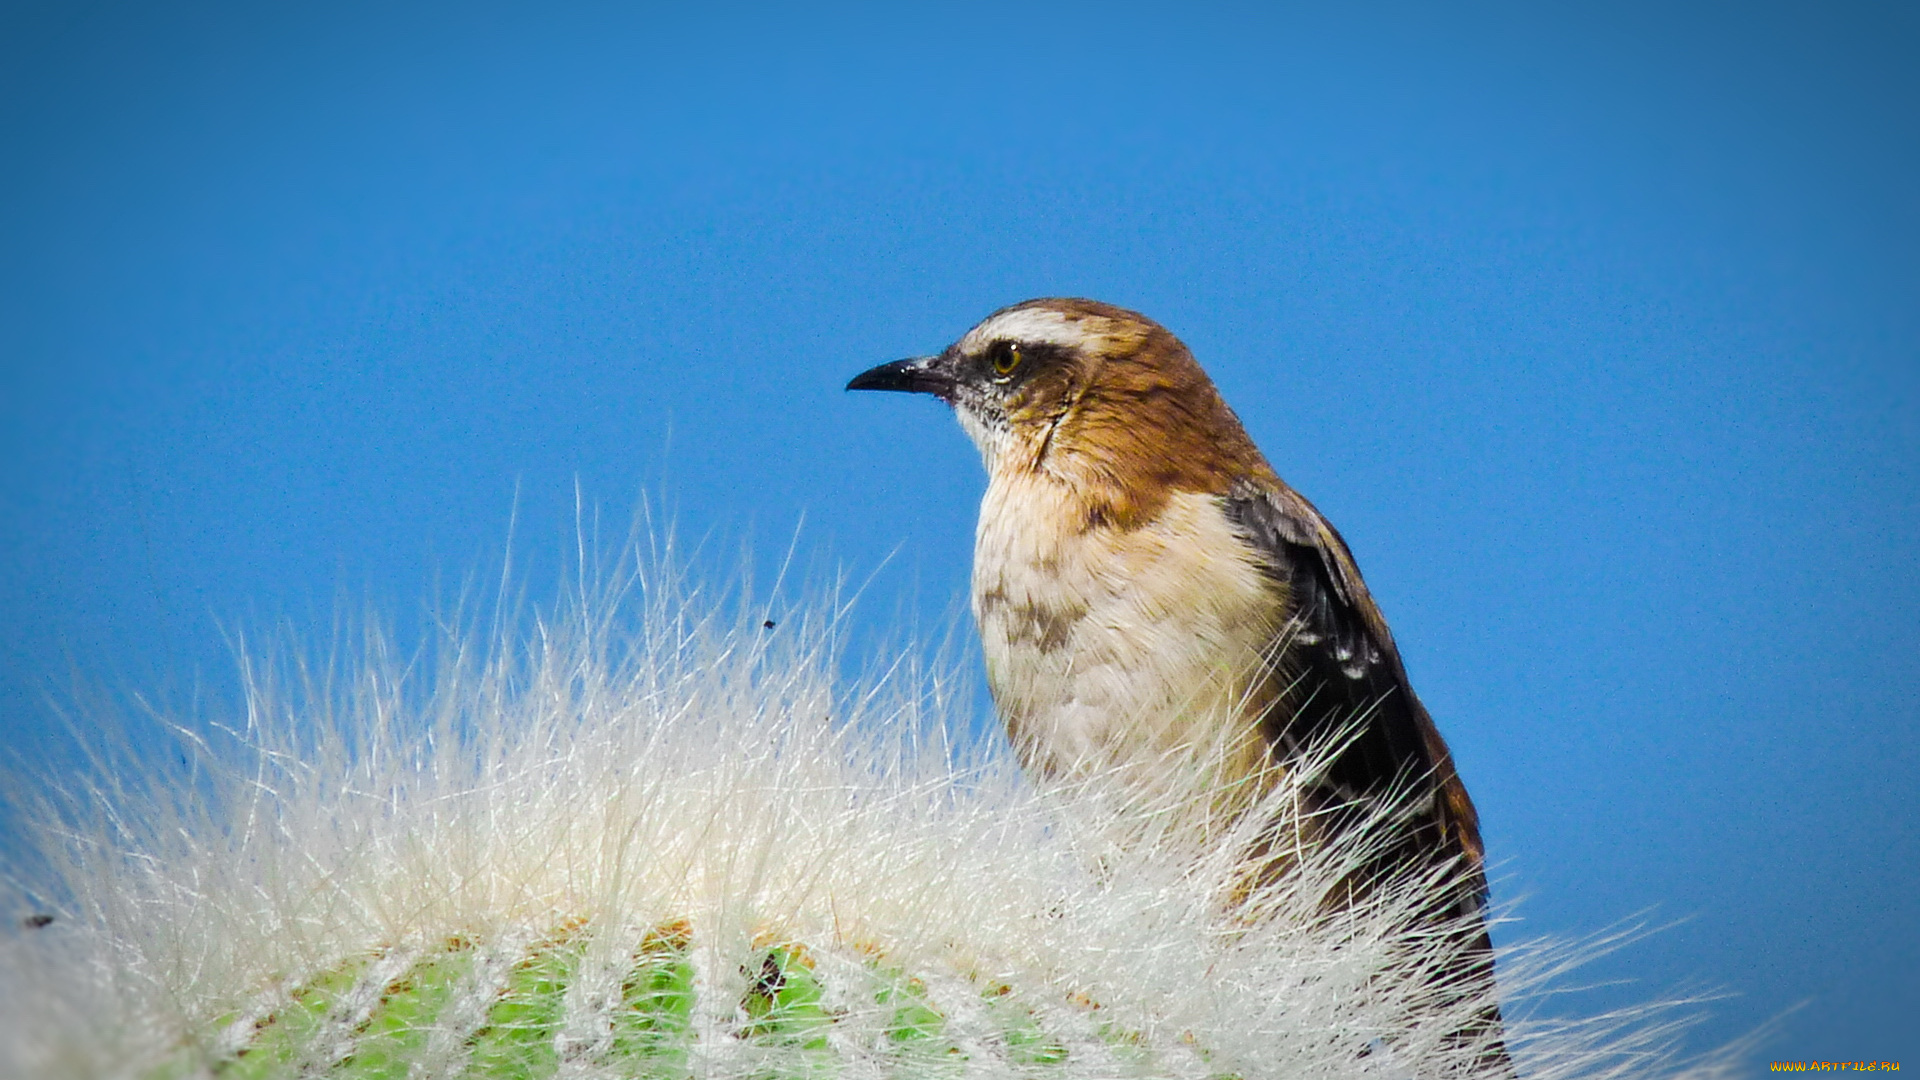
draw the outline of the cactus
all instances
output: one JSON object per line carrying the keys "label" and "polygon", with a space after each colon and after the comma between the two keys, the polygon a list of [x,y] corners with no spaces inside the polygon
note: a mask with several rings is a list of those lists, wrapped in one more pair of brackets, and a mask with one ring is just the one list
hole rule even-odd
{"label": "cactus", "polygon": [[[1318,899],[1365,850],[1314,852],[1253,906],[1222,903],[1240,884],[1230,859],[1173,857],[1157,847],[1151,814],[1106,804],[1098,786],[1035,788],[990,741],[945,737],[966,711],[949,674],[906,659],[866,681],[839,677],[839,628],[796,609],[771,628],[762,608],[704,595],[681,578],[632,563],[511,634],[448,630],[428,659],[404,659],[376,632],[331,669],[303,662],[299,649],[242,657],[243,699],[173,727],[189,768],[172,773],[146,755],[102,749],[91,780],[39,785],[5,879],[25,919],[0,938],[0,1075],[15,1077],[235,1078],[854,1077],[1193,1077],[1470,1075],[1478,1052],[1445,1035],[1462,1029],[1423,1000],[1449,939],[1416,933],[1420,882],[1331,916]],[[1527,1076],[1671,1075],[1658,1054],[1678,1021],[1660,1008],[1587,1020],[1530,1018],[1525,996],[1566,966],[1569,949],[1549,947],[1502,956],[1512,1048]]]}

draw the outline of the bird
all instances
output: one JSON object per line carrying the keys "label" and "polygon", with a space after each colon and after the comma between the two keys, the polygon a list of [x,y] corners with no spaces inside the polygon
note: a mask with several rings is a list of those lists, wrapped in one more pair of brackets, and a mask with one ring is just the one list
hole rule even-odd
{"label": "bird", "polygon": [[1459,940],[1442,997],[1488,1002],[1458,1038],[1473,1040],[1489,1073],[1512,1075],[1493,984],[1493,953],[1484,918],[1488,894],[1478,816],[1443,738],[1412,687],[1394,639],[1343,537],[1311,503],[1279,477],[1183,342],[1139,312],[1087,299],[1047,297],[996,310],[939,353],[881,364],[853,377],[846,389],[928,394],[948,404],[981,455],[988,477],[976,531],[970,595],[995,708],[1024,769],[1041,777],[1119,774],[1141,797],[1191,805],[1203,843],[1227,833],[1287,772],[1322,754],[1305,786],[1311,804],[1286,836],[1267,835],[1245,855],[1257,878],[1286,872],[1285,849],[1381,821],[1381,806],[1398,806],[1391,833],[1330,902],[1350,904],[1381,883],[1423,873],[1445,882],[1421,914]]}

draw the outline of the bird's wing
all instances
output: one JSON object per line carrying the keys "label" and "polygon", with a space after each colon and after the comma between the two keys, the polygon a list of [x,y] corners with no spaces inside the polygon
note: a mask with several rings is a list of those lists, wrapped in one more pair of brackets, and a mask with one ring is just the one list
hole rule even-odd
{"label": "bird's wing", "polygon": [[1475,810],[1455,772],[1446,744],[1412,689],[1390,634],[1342,537],[1305,498],[1279,482],[1243,482],[1226,496],[1226,513],[1260,557],[1266,570],[1287,590],[1289,619],[1279,630],[1274,649],[1281,679],[1292,687],[1263,722],[1263,731],[1282,762],[1356,725],[1347,744],[1331,762],[1322,781],[1330,799],[1352,805],[1408,789],[1432,795],[1430,812],[1423,806],[1409,823],[1412,843],[1429,857],[1465,856],[1476,868],[1483,854]]}
{"label": "bird's wing", "polygon": [[1274,645],[1278,678],[1292,687],[1263,722],[1263,730],[1281,762],[1361,718],[1357,732],[1331,762],[1319,802],[1330,805],[1334,826],[1410,785],[1419,796],[1402,832],[1361,873],[1375,880],[1447,861],[1459,871],[1452,886],[1433,896],[1433,912],[1462,946],[1440,978],[1459,995],[1478,996],[1486,1003],[1460,1035],[1494,1034],[1481,1058],[1488,1076],[1515,1077],[1500,1033],[1503,1021],[1493,991],[1493,949],[1484,916],[1487,894],[1477,816],[1441,736],[1409,684],[1389,630],[1367,590],[1346,543],[1318,511],[1299,494],[1276,480],[1238,484],[1226,497],[1227,514],[1261,558],[1266,570],[1287,590],[1289,617]]}

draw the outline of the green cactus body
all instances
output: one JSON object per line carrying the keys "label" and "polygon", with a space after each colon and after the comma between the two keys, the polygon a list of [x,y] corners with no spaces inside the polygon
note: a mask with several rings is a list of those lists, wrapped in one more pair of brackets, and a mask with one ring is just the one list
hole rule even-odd
{"label": "green cactus body", "polygon": [[[400,1080],[436,1072],[432,1060],[475,1080],[540,1080],[557,1075],[568,1055],[588,1057],[599,1072],[651,1080],[678,1080],[700,1074],[696,1017],[700,987],[687,924],[675,922],[648,932],[633,952],[612,1004],[602,1010],[598,1039],[574,1045],[565,1036],[574,987],[590,942],[585,924],[572,924],[531,944],[490,983],[481,977],[477,945],[458,936],[419,954],[362,956],[339,963],[299,985],[237,1036],[229,1032],[244,1013],[232,1012],[214,1026],[231,1048],[212,1051],[212,1037],[147,1075],[152,1080],[212,1075],[227,1080],[328,1076],[349,1080]],[[734,1006],[728,1053],[754,1063],[743,1075],[768,1078],[837,1076],[849,1054],[880,1058],[899,1076],[957,1075],[969,1056],[951,1018],[937,1006],[923,980],[870,954],[833,970],[859,973],[837,999],[806,947],[792,943],[759,947],[740,971],[748,986]],[[1005,984],[975,990],[987,1030],[970,1033],[1021,1073],[1047,1074],[1069,1059],[1069,1047]],[[1123,1059],[1149,1073],[1151,1055],[1129,1034],[1104,1031],[1101,1039]],[[862,1013],[859,1035],[837,1038],[853,1011]],[[462,1023],[461,995],[488,994],[480,1009],[469,1003]],[[859,1008],[835,1007],[850,996]]]}

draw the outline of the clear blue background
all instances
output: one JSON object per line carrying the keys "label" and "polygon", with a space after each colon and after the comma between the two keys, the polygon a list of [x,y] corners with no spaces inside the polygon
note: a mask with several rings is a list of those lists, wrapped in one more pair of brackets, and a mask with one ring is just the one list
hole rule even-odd
{"label": "clear blue background", "polygon": [[0,20],[0,735],[31,760],[55,760],[53,699],[98,684],[180,699],[230,678],[222,630],[288,624],[324,639],[338,602],[410,617],[450,582],[497,565],[520,488],[519,558],[551,569],[571,540],[573,481],[620,519],[644,489],[668,491],[686,534],[746,537],[771,565],[794,533],[870,585],[858,617],[881,627],[907,605],[935,624],[963,590],[981,474],[971,448],[934,403],[841,392],[868,364],[940,347],[990,309],[1037,294],[1088,295],[1145,310],[1189,341],[1277,467],[1345,530],[1480,804],[1503,898],[1527,893],[1521,932],[1585,932],[1645,910],[1686,923],[1597,967],[1596,1008],[1683,986],[1728,989],[1691,1045],[1717,1045],[1804,1001],[1754,1058],[1897,1059],[1920,1068],[1920,598],[1920,27],[1913,8],[1812,4],[1359,7],[869,6],[798,15],[740,6],[574,8],[561,16],[475,6],[45,5],[10,6]]}

